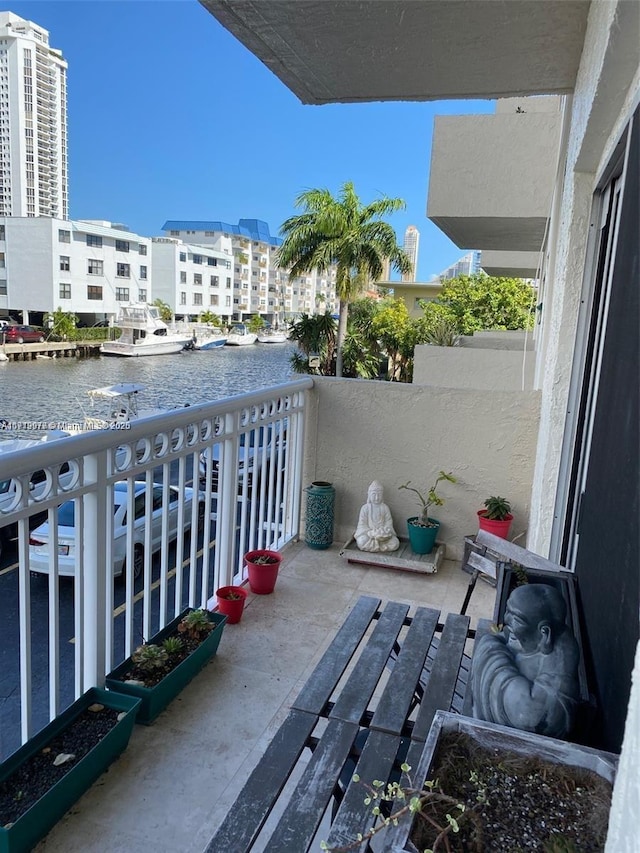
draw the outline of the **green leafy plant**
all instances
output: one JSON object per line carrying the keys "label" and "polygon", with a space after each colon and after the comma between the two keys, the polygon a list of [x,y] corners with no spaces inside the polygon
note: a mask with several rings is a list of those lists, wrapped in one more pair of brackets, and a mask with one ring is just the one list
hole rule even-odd
{"label": "green leafy plant", "polygon": [[509,501],[502,497],[498,496],[491,496],[484,501],[485,510],[482,514],[484,517],[490,520],[505,520],[511,512],[511,507]]}
{"label": "green leafy plant", "polygon": [[263,318],[257,314],[253,314],[250,318],[247,324],[248,328],[251,333],[257,333],[261,331],[265,326],[265,322]]}
{"label": "green leafy plant", "polygon": [[162,648],[166,651],[168,655],[174,655],[180,653],[183,649],[184,645],[182,641],[179,637],[169,637],[164,640],[162,644]]}
{"label": "green leafy plant", "polygon": [[441,506],[445,503],[445,499],[438,494],[437,490],[440,483],[444,481],[456,484],[457,480],[451,472],[448,473],[441,469],[434,483],[429,489],[426,496],[418,489],[410,485],[411,481],[398,487],[400,489],[405,489],[415,493],[418,497],[420,508],[420,515],[419,520],[420,524],[430,527],[432,526],[428,519],[430,506]]}
{"label": "green leafy plant", "polygon": [[460,336],[457,325],[455,320],[442,316],[438,316],[433,321],[425,335],[425,341],[427,344],[444,347],[454,347],[459,345]]}
{"label": "green leafy plant", "polygon": [[132,660],[142,671],[150,672],[158,668],[162,668],[167,660],[168,655],[166,650],[159,646],[152,644],[143,644],[136,649],[132,654]]}
{"label": "green leafy plant", "polygon": [[201,609],[191,611],[185,615],[178,625],[178,632],[186,634],[190,639],[199,639],[211,631],[216,626],[208,619],[208,611]]}

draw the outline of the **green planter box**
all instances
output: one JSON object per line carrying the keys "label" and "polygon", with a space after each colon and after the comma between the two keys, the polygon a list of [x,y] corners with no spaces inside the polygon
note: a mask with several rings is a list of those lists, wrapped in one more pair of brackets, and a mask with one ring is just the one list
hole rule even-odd
{"label": "green planter box", "polygon": [[93,687],[0,765],[0,781],[5,780],[23,763],[40,750],[63,730],[91,704],[98,703],[114,710],[126,712],[126,716],[115,725],[96,746],[92,749],[9,828],[0,827],[0,853],[22,853],[31,849],[40,840],[123,751],[126,747],[130,738],[140,702],[133,697],[112,693]]}
{"label": "green planter box", "polygon": [[[219,613],[208,613],[209,621],[214,623],[215,627],[197,649],[155,686],[150,688],[134,684],[128,684],[120,680],[132,666],[131,658],[127,659],[109,674],[106,679],[106,686],[109,690],[141,699],[142,703],[137,716],[137,722],[148,725],[158,716],[216,653],[227,617]],[[192,608],[187,608],[183,612],[149,640],[149,644],[161,644],[163,640],[172,634],[183,617]]]}

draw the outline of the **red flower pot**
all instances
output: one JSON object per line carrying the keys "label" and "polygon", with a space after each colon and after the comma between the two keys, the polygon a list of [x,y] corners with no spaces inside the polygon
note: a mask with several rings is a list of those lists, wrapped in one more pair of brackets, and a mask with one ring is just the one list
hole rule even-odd
{"label": "red flower pot", "polygon": [[[227,624],[237,624],[241,619],[247,594],[246,590],[242,587],[236,586],[228,586],[218,589],[216,592],[218,611],[227,616]],[[229,598],[228,595],[234,595],[236,598]]]}
{"label": "red flower pot", "polygon": [[490,519],[486,518],[485,514],[486,510],[477,510],[479,529],[485,531],[501,538],[508,538],[510,528],[513,518],[513,514],[508,514],[504,520]]}
{"label": "red flower pot", "polygon": [[[249,582],[251,591],[257,594],[269,594],[273,592],[275,585],[282,556],[279,552],[262,549],[253,551],[247,552],[244,556],[244,560],[248,570]],[[256,560],[263,557],[271,558],[272,562],[256,562]]]}

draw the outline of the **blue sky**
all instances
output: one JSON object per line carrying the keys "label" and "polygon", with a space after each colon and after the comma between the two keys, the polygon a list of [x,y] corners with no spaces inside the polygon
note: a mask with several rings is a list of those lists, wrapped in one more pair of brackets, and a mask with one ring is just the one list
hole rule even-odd
{"label": "blue sky", "polygon": [[382,194],[404,198],[407,208],[389,218],[401,241],[406,227],[413,223],[421,233],[418,278],[425,281],[465,254],[425,218],[433,118],[438,114],[493,112],[493,102],[376,103],[347,105],[305,106],[195,0],[67,0],[40,2],[16,2],[2,7],[50,31],[50,45],[61,50],[68,63],[68,92],[70,217],[121,221],[143,236],[156,236],[167,219],[219,220],[236,223],[240,217],[267,220],[272,234],[278,234],[281,223],[294,212],[293,199],[307,187],[325,187],[335,194],[343,182],[351,179],[364,203]]}

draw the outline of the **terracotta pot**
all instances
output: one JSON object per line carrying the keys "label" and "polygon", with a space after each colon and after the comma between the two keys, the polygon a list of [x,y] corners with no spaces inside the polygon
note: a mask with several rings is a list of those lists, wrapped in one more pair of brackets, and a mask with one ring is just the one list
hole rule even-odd
{"label": "terracotta pot", "polygon": [[487,510],[478,510],[477,513],[479,526],[479,530],[483,530],[501,538],[507,539],[513,518],[513,514],[508,514],[504,520],[492,519],[488,519],[485,514]]}
{"label": "terracotta pot", "polygon": [[[247,594],[246,590],[242,587],[238,586],[225,586],[216,591],[218,611],[227,616],[227,624],[237,624],[241,619]],[[233,598],[228,598],[230,594],[236,596]]]}
{"label": "terracotta pot", "polygon": [[[244,560],[248,570],[249,582],[251,591],[257,594],[269,594],[273,592],[282,558],[280,552],[263,549],[260,549],[248,552],[244,555]],[[267,563],[254,562],[261,557],[268,557],[273,558],[273,562]]]}

